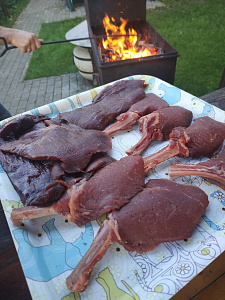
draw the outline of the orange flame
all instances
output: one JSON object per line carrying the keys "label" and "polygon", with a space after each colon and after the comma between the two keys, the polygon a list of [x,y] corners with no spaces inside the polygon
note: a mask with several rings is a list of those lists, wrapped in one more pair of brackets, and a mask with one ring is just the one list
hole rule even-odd
{"label": "orange flame", "polygon": [[[137,32],[133,28],[126,30],[125,28],[128,21],[120,18],[121,24],[120,26],[115,25],[115,20],[112,16],[111,21],[107,13],[103,20],[103,24],[107,35],[107,39],[102,39],[102,45],[105,50],[109,50],[108,56],[108,60],[111,61],[138,58],[155,55],[160,53],[157,47],[150,45],[144,45],[144,43],[137,44],[138,38]],[[127,35],[119,37],[117,36],[113,37],[113,35]]]}

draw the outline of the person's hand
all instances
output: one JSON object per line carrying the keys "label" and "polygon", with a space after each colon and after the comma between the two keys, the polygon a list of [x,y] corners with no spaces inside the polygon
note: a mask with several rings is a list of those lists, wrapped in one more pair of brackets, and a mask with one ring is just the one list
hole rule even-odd
{"label": "person's hand", "polygon": [[36,35],[32,33],[25,31],[14,29],[13,29],[11,34],[11,38],[9,42],[9,43],[15,46],[20,49],[23,53],[34,51],[40,48],[43,41],[42,39],[38,39]]}
{"label": "person's hand", "polygon": [[18,48],[24,53],[34,51],[40,48],[43,41],[42,39],[38,39],[36,35],[32,33],[25,31],[20,30],[11,28],[7,28],[3,27],[0,26],[0,36],[2,36],[6,39],[7,43],[17,47]]}

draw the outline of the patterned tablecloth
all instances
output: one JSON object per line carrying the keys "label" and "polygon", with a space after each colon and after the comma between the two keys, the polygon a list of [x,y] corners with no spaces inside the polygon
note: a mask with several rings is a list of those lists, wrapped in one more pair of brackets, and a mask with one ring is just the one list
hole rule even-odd
{"label": "patterned tablecloth", "polygon": [[[102,221],[102,217],[97,221],[91,222],[80,228],[58,215],[41,218],[23,222],[18,228],[10,221],[10,213],[13,208],[23,206],[18,195],[12,186],[5,172],[1,168],[0,177],[0,196],[8,223],[21,263],[29,288],[33,299],[99,299],[121,299],[125,300],[138,299],[169,299],[181,288],[225,250],[225,191],[196,176],[186,176],[173,179],[177,182],[195,185],[201,188],[208,194],[210,203],[205,213],[196,227],[192,237],[187,240],[163,243],[153,251],[141,255],[134,252],[126,252],[123,247],[116,243],[111,246],[104,257],[95,267],[87,288],[83,293],[73,293],[67,289],[65,280],[89,247]],[[206,115],[221,122],[225,122],[225,112],[184,91],[157,78],[143,75],[135,75],[127,79],[144,79],[148,85],[146,93],[152,92],[164,99],[171,105],[177,105],[182,106],[192,111],[195,118]],[[55,117],[60,112],[72,110],[90,103],[93,98],[106,86],[101,86],[89,91],[84,92],[32,110],[25,113],[34,114],[45,114],[51,117]],[[141,135],[136,125],[130,132],[124,131],[114,134],[112,139],[113,149],[107,153],[117,159],[125,156],[125,151],[136,143]],[[205,158],[194,160],[175,157],[159,165],[149,172],[148,178],[168,178],[168,166],[175,161],[191,164],[206,160]],[[168,142],[153,141],[142,156],[149,155],[165,146]]]}

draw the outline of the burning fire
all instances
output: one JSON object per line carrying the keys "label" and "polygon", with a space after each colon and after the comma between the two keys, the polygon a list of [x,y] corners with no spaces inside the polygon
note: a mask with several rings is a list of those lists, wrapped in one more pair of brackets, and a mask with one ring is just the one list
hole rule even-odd
{"label": "burning fire", "polygon": [[[107,13],[103,20],[103,24],[106,32],[107,38],[102,40],[102,46],[105,50],[102,56],[104,61],[111,61],[131,59],[138,58],[155,55],[157,54],[161,54],[160,50],[154,45],[148,44],[143,41],[138,41],[138,35],[136,31],[132,28],[132,29],[125,30],[128,21],[120,18],[121,24],[120,26],[115,25],[115,20],[112,16],[111,21]],[[124,35],[119,37],[118,35]]]}

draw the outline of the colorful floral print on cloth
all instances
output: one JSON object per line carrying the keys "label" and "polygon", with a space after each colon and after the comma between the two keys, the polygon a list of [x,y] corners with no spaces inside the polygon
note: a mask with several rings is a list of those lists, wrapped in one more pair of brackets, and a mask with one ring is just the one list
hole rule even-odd
{"label": "colorful floral print on cloth", "polygon": [[[12,186],[5,172],[1,168],[0,179],[0,190],[1,200],[7,220],[31,294],[33,299],[102,299],[111,299],[111,294],[116,299],[169,299],[225,250],[224,231],[225,215],[224,209],[225,203],[225,191],[217,186],[198,176],[184,176],[173,178],[176,182],[189,184],[199,187],[209,196],[209,206],[197,225],[191,238],[179,241],[162,243],[152,251],[142,254],[126,251],[121,245],[114,243],[107,251],[102,260],[98,262],[93,271],[86,290],[80,294],[67,290],[66,279],[90,246],[100,226],[106,217],[104,216],[79,228],[59,215],[49,216],[23,222],[20,226],[14,225],[9,218],[12,208],[23,206],[18,195]],[[137,75],[126,78],[130,80],[137,79],[144,79],[148,86],[145,92],[155,94],[165,100],[168,104],[181,106],[193,111],[193,118],[207,116],[221,122],[225,122],[225,112],[180,89],[157,78],[143,75]],[[101,86],[89,91],[84,92],[26,112],[30,114],[44,114],[52,118],[60,112],[73,110],[79,107],[89,104],[92,100],[105,86]],[[138,125],[134,125],[132,130],[116,132],[112,140],[112,150],[108,151],[108,154],[118,160],[126,155],[126,151],[139,141],[141,135],[138,129]],[[180,158],[176,156],[158,165],[149,172],[146,179],[163,178],[170,179],[167,168],[174,162],[193,164],[206,161],[204,157],[198,159]],[[144,157],[154,153],[166,146],[168,142],[153,141],[142,155]]]}

